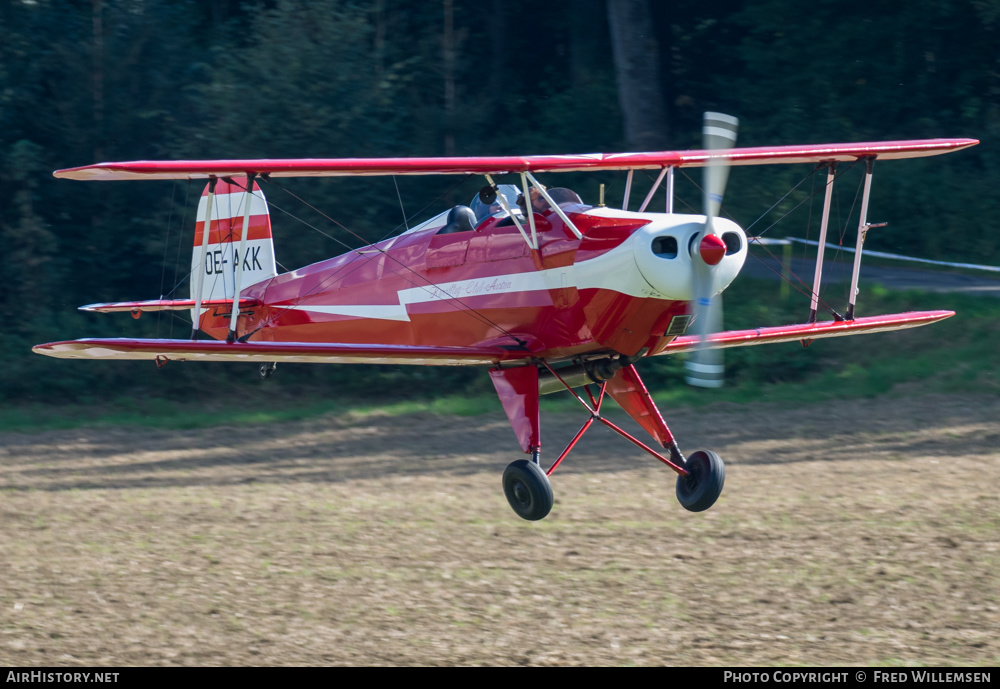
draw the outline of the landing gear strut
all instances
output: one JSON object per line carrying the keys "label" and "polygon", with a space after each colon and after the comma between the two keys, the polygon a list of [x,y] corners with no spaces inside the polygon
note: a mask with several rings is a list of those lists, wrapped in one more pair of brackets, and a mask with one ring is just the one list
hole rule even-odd
{"label": "landing gear strut", "polygon": [[[551,510],[554,500],[549,477],[563,461],[591,425],[597,421],[614,431],[666,465],[678,474],[676,489],[677,499],[685,509],[695,512],[706,510],[716,502],[724,486],[725,470],[722,461],[713,451],[697,451],[686,459],[631,363],[612,371],[612,376],[602,382],[596,395],[586,385],[582,388],[590,402],[580,396],[560,373],[542,361],[551,378],[569,391],[591,415],[547,471],[541,468],[538,461],[540,444],[538,404],[539,388],[538,369],[534,366],[506,369],[491,369],[490,374],[523,451],[531,454],[532,460],[522,459],[511,463],[504,472],[502,482],[505,495],[512,509],[523,519],[535,521],[544,518]],[[601,407],[606,395],[611,397],[641,426],[654,438],[660,447],[659,451],[634,437],[601,414]]]}

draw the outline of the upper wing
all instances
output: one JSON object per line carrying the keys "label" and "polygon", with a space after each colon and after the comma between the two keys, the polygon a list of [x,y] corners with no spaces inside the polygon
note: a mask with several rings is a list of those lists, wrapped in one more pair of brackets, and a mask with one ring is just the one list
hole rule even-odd
{"label": "upper wing", "polygon": [[703,348],[715,349],[827,338],[910,328],[930,324],[955,315],[953,311],[938,311],[912,312],[865,317],[847,321],[827,321],[809,324],[801,324],[762,328],[750,330],[728,331],[710,334],[704,344],[698,335],[687,335],[678,337],[651,354],[673,354]]}
{"label": "upper wing", "polygon": [[979,140],[960,138],[836,144],[738,148],[708,151],[704,150],[565,155],[472,157],[219,160],[189,161],[143,161],[102,163],[53,172],[56,177],[80,180],[177,179],[203,179],[255,173],[277,177],[457,174],[499,174],[509,172],[562,172],[602,170],[657,169],[665,167],[701,167],[714,160],[732,165],[753,165],[834,161],[852,161],[859,158],[875,156],[882,159],[897,159],[938,155],[977,145]]}
{"label": "upper wing", "polygon": [[240,361],[263,362],[402,364],[460,365],[492,365],[501,361],[526,358],[529,354],[520,350],[508,350],[501,347],[427,347],[400,345],[366,344],[265,342],[229,343],[223,341],[201,341],[158,339],[102,339],[94,338],[43,344],[32,347],[35,353],[60,358],[177,361]]}

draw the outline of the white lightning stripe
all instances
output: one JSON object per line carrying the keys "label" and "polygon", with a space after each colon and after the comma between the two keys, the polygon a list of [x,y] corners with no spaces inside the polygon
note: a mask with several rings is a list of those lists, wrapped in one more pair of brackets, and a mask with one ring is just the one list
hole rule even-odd
{"label": "white lightning stripe", "polygon": [[299,305],[287,307],[290,309],[360,318],[365,318],[400,321],[410,321],[409,316],[403,304],[391,305],[327,305],[305,306]]}
{"label": "white lightning stripe", "polygon": [[544,270],[477,278],[402,289],[397,292],[399,304],[360,305],[316,304],[299,304],[286,307],[295,310],[351,317],[401,321],[410,321],[407,305],[442,301],[454,303],[459,309],[466,299],[492,295],[502,295],[575,287],[579,289],[596,288],[608,289],[632,296],[662,298],[667,297],[653,290],[643,278],[636,265],[631,241],[627,241],[617,247],[592,259],[569,266]]}
{"label": "white lightning stripe", "polygon": [[380,305],[295,305],[287,308],[298,310],[353,317],[400,321],[410,321],[407,305],[442,301],[463,300],[469,298],[494,294],[505,294],[561,288],[560,275],[569,271],[565,268],[537,272],[505,275],[409,288],[397,291],[400,304]]}

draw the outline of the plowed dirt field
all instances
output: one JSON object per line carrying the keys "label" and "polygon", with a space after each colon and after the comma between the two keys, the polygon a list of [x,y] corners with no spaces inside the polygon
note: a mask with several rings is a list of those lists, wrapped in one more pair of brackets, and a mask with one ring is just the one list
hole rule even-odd
{"label": "plowed dirt field", "polygon": [[[996,397],[941,396],[851,401],[791,410],[765,406],[723,406],[664,413],[685,449],[714,448],[727,462],[726,487],[717,505],[702,514],[687,513],[675,502],[672,472],[601,427],[594,427],[553,478],[557,504],[544,522],[524,523],[513,514],[500,491],[500,472],[519,452],[503,412],[477,417],[355,415],[322,417],[277,425],[166,431],[112,428],[0,435],[0,665],[897,665],[1000,665],[1000,401]],[[550,462],[584,418],[543,414],[543,442]]]}

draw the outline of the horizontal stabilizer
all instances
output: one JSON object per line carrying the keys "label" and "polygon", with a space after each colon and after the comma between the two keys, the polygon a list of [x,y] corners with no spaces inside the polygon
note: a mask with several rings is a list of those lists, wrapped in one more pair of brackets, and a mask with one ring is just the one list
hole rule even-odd
{"label": "horizontal stabilizer", "polygon": [[58,358],[86,359],[153,360],[162,363],[166,361],[233,361],[256,362],[401,364],[454,365],[493,365],[500,361],[525,358],[527,353],[520,351],[509,351],[500,347],[437,347],[375,344],[266,342],[230,343],[212,340],[122,339],[85,339],[36,345],[33,352]]}
{"label": "horizontal stabilizer", "polygon": [[672,354],[693,351],[699,348],[718,349],[845,336],[905,329],[927,325],[955,315],[954,311],[937,311],[912,312],[874,316],[841,321],[827,321],[808,324],[800,324],[713,333],[702,343],[698,335],[688,335],[677,337],[654,354]]}
{"label": "horizontal stabilizer", "polygon": [[[91,304],[79,307],[83,311],[106,313],[129,312],[134,314],[149,311],[180,311],[193,309],[196,301],[192,299],[182,299],[180,300],[155,300],[124,302],[101,303]],[[214,299],[202,301],[202,308],[223,307],[232,307],[232,299]],[[260,301],[256,299],[241,298],[238,303],[241,310],[259,305]]]}
{"label": "horizontal stabilizer", "polygon": [[284,159],[109,162],[55,171],[54,176],[67,179],[104,181],[136,179],[209,179],[252,173],[280,177],[361,176],[451,174],[499,174],[507,172],[575,172],[596,170],[660,169],[664,167],[702,167],[708,164],[724,162],[729,165],[752,165],[844,161],[848,162],[867,157],[876,157],[882,160],[932,156],[960,150],[980,143],[973,138],[938,139],[735,148],[720,150],[703,150],[561,155],[384,158]]}

